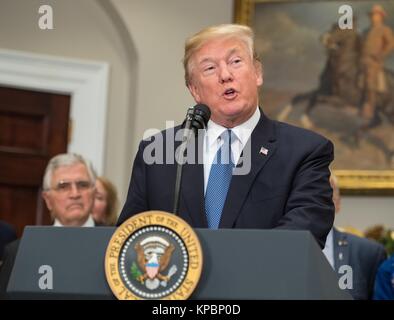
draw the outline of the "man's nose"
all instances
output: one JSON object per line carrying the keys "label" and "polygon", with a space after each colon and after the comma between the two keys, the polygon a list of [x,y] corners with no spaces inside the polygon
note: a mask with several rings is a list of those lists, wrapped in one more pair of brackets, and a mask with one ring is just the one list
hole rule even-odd
{"label": "man's nose", "polygon": [[81,194],[79,189],[75,183],[73,183],[71,184],[70,197],[76,198],[80,197]]}
{"label": "man's nose", "polygon": [[233,80],[233,76],[230,70],[229,69],[227,64],[223,63],[220,66],[220,70],[219,79],[220,83],[225,83]]}

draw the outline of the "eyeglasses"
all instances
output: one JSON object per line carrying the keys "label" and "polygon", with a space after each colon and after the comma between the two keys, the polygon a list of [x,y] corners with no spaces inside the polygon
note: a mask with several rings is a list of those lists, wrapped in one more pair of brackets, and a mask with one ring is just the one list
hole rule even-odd
{"label": "eyeglasses", "polygon": [[84,180],[81,180],[77,181],[73,181],[75,182],[69,181],[61,181],[53,188],[52,189],[60,193],[67,193],[71,191],[72,190],[72,186],[73,184],[76,186],[77,190],[81,192],[89,190],[94,185],[89,181]]}

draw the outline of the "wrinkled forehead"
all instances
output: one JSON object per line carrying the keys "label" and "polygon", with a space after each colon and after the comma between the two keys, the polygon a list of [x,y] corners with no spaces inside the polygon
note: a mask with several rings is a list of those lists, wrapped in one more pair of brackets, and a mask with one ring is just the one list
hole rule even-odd
{"label": "wrinkled forehead", "polygon": [[98,192],[103,193],[107,194],[106,193],[106,189],[103,184],[99,179],[96,179],[95,186]]}
{"label": "wrinkled forehead", "polygon": [[86,180],[90,180],[89,175],[87,169],[85,165],[81,163],[76,164],[64,166],[61,166],[55,169],[54,169],[52,177],[52,183],[57,183],[60,181],[65,181]]}
{"label": "wrinkled forehead", "polygon": [[194,53],[191,58],[191,62],[194,64],[199,64],[205,61],[210,60],[215,60],[220,59],[227,58],[235,54],[250,56],[249,50],[247,44],[242,40],[236,37],[225,37],[221,38],[216,38],[208,40],[202,44]]}

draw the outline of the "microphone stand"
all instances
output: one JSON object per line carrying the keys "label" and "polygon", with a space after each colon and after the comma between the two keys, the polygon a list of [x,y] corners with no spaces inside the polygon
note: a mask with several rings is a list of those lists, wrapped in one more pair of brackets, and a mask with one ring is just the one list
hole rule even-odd
{"label": "microphone stand", "polygon": [[179,148],[179,153],[177,158],[176,156],[177,166],[175,186],[174,202],[173,213],[179,217],[180,188],[181,189],[183,166],[185,161],[186,155],[186,150],[188,143],[194,134],[194,130],[196,130],[197,137],[200,129],[206,129],[211,113],[208,106],[203,104],[199,104],[195,106],[188,109],[185,122],[183,135],[182,142]]}
{"label": "microphone stand", "polygon": [[179,209],[180,191],[181,183],[182,179],[183,165],[185,161],[185,157],[187,145],[193,134],[192,124],[193,120],[193,109],[189,108],[187,115],[184,129],[184,133],[181,145],[180,144],[179,151],[180,151],[176,160],[177,162],[177,166],[175,186],[174,204],[173,211],[175,215],[179,216]]}

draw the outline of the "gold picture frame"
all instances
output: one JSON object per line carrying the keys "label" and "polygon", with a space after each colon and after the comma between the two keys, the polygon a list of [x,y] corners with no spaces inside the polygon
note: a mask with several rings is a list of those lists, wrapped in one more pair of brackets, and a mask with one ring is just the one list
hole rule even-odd
{"label": "gold picture frame", "polygon": [[[376,170],[373,168],[366,170],[354,170],[338,168],[334,168],[334,173],[338,179],[340,188],[342,193],[348,195],[369,195],[390,196],[394,195],[394,170],[388,169],[390,170]],[[302,3],[307,3],[308,0],[235,0],[234,5],[234,22],[240,24],[248,25],[254,29],[254,22],[253,18],[256,10],[256,5],[267,4],[274,5],[287,3],[291,4]],[[351,2],[355,3],[363,0],[352,0]],[[319,1],[319,2],[326,3],[332,0]],[[309,0],[310,3],[317,3],[318,1],[312,1]],[[384,5],[385,0],[382,0],[383,4]],[[266,10],[270,10],[268,6]]]}

